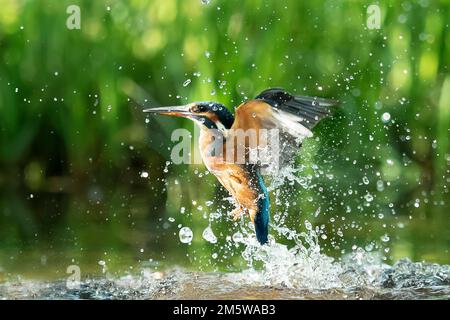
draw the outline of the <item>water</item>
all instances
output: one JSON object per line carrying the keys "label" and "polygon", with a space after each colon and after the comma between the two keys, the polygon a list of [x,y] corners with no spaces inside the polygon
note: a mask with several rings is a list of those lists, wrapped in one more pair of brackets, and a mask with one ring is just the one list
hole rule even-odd
{"label": "water", "polygon": [[[65,281],[60,280],[52,282],[27,280],[23,279],[0,284],[0,297],[11,299],[211,299],[450,299],[450,267],[423,263],[414,263],[406,259],[398,262],[392,266],[381,264],[363,264],[359,265],[349,264],[332,265],[329,260],[315,269],[307,262],[294,263],[277,270],[274,265],[261,272],[252,270],[235,273],[190,272],[182,269],[173,269],[162,272],[157,272],[144,268],[137,274],[115,277],[110,276],[90,278],[81,282],[79,288],[68,289]],[[282,250],[276,253],[279,248],[275,247],[268,250],[277,255],[293,254]]]}
{"label": "water", "polygon": [[[64,228],[47,226],[51,232],[40,239],[41,230],[32,231],[28,245],[5,245],[0,253],[0,298],[7,299],[450,299],[450,272],[445,224],[423,224],[419,219],[416,223],[379,213],[370,221],[366,214],[361,217],[351,211],[325,216],[326,208],[315,207],[313,201],[309,212],[295,212],[295,201],[309,201],[311,190],[318,188],[315,181],[317,174],[331,180],[337,178],[316,166],[308,167],[300,165],[286,167],[276,174],[267,177],[268,188],[272,194],[272,216],[269,244],[261,247],[256,240],[252,224],[246,219],[233,224],[227,217],[229,209],[220,198],[201,197],[181,203],[169,203],[165,214],[150,220],[146,214],[154,203],[145,192],[142,196],[122,197],[117,194],[130,194],[129,190],[112,192],[111,199],[99,185],[88,191],[88,205],[78,198],[63,201],[58,204],[58,210],[67,211],[70,223],[63,223]],[[413,262],[414,257],[421,257],[411,247],[419,241],[425,256],[444,263]],[[357,200],[365,205],[377,203],[380,199],[367,192],[360,192]],[[172,187],[178,190],[185,184],[165,179],[165,185],[171,198]],[[139,170],[134,174],[139,182],[151,179],[146,171]],[[298,197],[292,197],[292,187],[297,187],[307,193]],[[41,194],[26,195],[27,202],[43,199]],[[431,234],[433,240],[418,237],[422,234]],[[63,203],[77,204],[73,207],[64,207]],[[204,179],[202,171],[195,174]],[[443,236],[435,241],[434,234]],[[15,203],[12,195],[7,201]],[[361,186],[368,185],[362,178]],[[105,221],[97,223],[103,216]],[[80,277],[74,278],[78,270]]]}
{"label": "water", "polygon": [[[409,259],[401,259],[391,265],[383,261],[383,254],[372,250],[371,246],[353,248],[352,252],[336,259],[324,254],[320,245],[319,235],[320,229],[305,221],[305,232],[299,232],[274,222],[269,245],[261,246],[257,243],[252,228],[247,224],[242,224],[239,231],[228,238],[229,245],[243,247],[239,259],[246,263],[241,271],[228,272],[194,271],[187,267],[175,267],[162,261],[143,260],[126,272],[110,272],[107,261],[102,260],[98,261],[101,271],[93,272],[81,278],[79,284],[75,288],[67,275],[51,281],[34,279],[10,274],[8,278],[0,284],[0,298],[6,299],[450,299],[450,266],[423,262],[413,262]],[[190,244],[193,240],[193,233],[190,228],[182,227],[179,233],[181,243]],[[217,239],[209,224],[202,234],[204,243],[216,243]],[[289,239],[294,241],[294,245],[285,245],[275,241],[273,235],[280,239]],[[140,249],[140,253],[144,253],[145,249]]]}

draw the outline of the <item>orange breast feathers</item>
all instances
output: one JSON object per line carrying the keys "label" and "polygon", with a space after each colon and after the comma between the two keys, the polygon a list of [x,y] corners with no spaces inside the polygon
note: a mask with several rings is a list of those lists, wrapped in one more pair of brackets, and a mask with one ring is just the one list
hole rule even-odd
{"label": "orange breast feathers", "polygon": [[246,170],[241,166],[233,164],[223,164],[221,169],[213,171],[212,172],[217,178],[222,185],[226,188],[236,201],[236,207],[233,211],[232,214],[235,220],[244,214],[248,214],[253,222],[255,216],[257,212],[257,202],[259,194],[255,187],[254,183]]}
{"label": "orange breast feathers", "polygon": [[[225,160],[226,149],[220,154],[215,154],[213,150],[211,150],[216,142],[214,134],[209,130],[206,129],[201,131],[199,143],[199,146],[203,162],[210,172],[214,174],[222,185],[227,189],[236,201],[236,208],[232,214],[236,219],[244,213],[249,214],[252,221],[257,211],[257,199],[259,195],[250,176],[248,171],[242,165]],[[226,143],[222,143],[222,147],[225,148]]]}

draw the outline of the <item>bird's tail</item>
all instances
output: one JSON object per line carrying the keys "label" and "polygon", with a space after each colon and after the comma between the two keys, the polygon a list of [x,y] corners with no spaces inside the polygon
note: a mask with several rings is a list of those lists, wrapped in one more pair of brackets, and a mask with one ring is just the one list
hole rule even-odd
{"label": "bird's tail", "polygon": [[259,187],[261,191],[261,193],[257,201],[258,211],[255,216],[254,220],[256,235],[258,242],[265,245],[268,241],[269,213],[270,213],[269,209],[270,205],[269,196],[267,189],[265,186],[263,179],[260,173],[257,173],[258,183]]}

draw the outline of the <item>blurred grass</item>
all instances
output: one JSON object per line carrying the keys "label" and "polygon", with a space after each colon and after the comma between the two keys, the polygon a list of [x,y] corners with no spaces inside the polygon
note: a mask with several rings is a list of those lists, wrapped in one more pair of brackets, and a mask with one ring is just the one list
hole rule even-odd
{"label": "blurred grass", "polygon": [[[448,69],[450,57],[449,1],[381,2],[382,20],[381,30],[367,30],[365,25],[367,1],[332,2],[268,1],[213,1],[203,6],[200,0],[132,1],[0,1],[0,183],[1,196],[0,237],[0,265],[7,264],[10,254],[52,247],[61,254],[76,251],[78,259],[88,252],[134,252],[147,246],[161,259],[183,259],[187,252],[191,265],[204,265],[213,252],[219,252],[226,236],[237,230],[237,226],[223,218],[212,224],[220,244],[209,245],[199,236],[208,223],[206,201],[214,199],[219,210],[225,195],[212,176],[198,177],[206,170],[201,166],[170,166],[168,172],[164,171],[169,155],[171,129],[182,127],[192,128],[192,124],[180,119],[144,118],[142,106],[168,105],[199,100],[218,100],[231,108],[268,87],[281,86],[294,93],[339,98],[343,103],[336,116],[317,127],[316,138],[306,142],[298,163],[306,166],[305,175],[311,174],[312,188],[308,190],[286,186],[288,200],[298,199],[290,208],[286,224],[300,230],[305,219],[326,229],[328,236],[323,247],[335,256],[355,245],[378,242],[389,258],[410,257],[450,264],[449,174],[450,76]],[[81,30],[68,30],[66,9],[72,3],[81,7]],[[180,247],[177,237],[177,223],[191,226],[195,235],[192,246]],[[217,267],[227,269],[242,263],[237,248],[234,255],[208,262]],[[282,212],[286,197],[281,194],[280,205],[273,205],[273,211]],[[383,244],[379,238],[386,233],[391,235],[391,242]],[[382,123],[383,113],[390,113],[391,121]],[[141,170],[149,173],[149,179],[139,178]],[[167,225],[167,217],[174,217],[177,222]],[[363,197],[368,193],[375,198],[369,202]],[[182,205],[189,214],[179,214]],[[182,86],[186,79],[192,79],[187,87]],[[193,200],[204,207],[201,211]]]}

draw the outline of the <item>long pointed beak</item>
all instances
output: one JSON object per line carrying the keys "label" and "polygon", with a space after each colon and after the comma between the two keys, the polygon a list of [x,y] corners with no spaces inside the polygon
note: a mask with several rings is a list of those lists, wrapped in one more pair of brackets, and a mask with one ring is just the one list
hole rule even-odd
{"label": "long pointed beak", "polygon": [[143,112],[155,113],[157,114],[175,116],[186,117],[192,114],[189,110],[190,106],[188,105],[184,105],[180,106],[173,106],[163,107],[151,108],[143,110]]}

